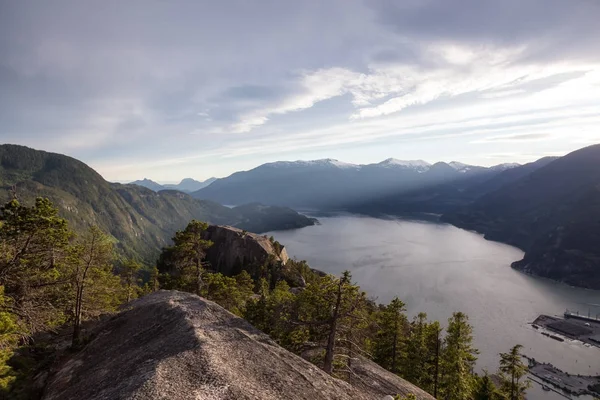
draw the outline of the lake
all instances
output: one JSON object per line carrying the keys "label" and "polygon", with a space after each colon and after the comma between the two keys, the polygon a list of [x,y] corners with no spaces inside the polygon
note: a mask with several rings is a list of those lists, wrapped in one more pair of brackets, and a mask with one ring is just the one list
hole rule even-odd
{"label": "lake", "polygon": [[[423,310],[430,319],[437,319],[444,325],[454,311],[466,312],[474,328],[475,344],[480,351],[477,368],[495,371],[498,365],[498,353],[506,352],[517,343],[524,345],[523,353],[540,361],[549,362],[568,372],[590,375],[600,375],[600,349],[585,346],[573,341],[559,342],[541,335],[529,325],[539,314],[562,315],[566,308],[594,315],[600,312],[600,291],[580,289],[523,274],[510,268],[511,263],[522,258],[524,252],[511,246],[486,240],[480,235],[442,223],[404,219],[381,219],[351,215],[317,216],[321,224],[296,230],[271,232],[286,248],[289,255],[308,262],[311,267],[337,275],[346,270],[350,270],[356,283],[379,302],[388,303],[395,295],[405,302],[410,318]],[[539,387],[530,391],[530,399],[545,399],[562,398],[557,395],[542,391]]]}

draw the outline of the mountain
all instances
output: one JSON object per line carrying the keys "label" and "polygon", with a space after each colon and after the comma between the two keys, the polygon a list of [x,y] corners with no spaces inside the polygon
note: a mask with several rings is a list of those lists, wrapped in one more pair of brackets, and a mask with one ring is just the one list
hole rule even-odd
{"label": "mountain", "polygon": [[189,193],[199,190],[209,185],[217,179],[213,177],[203,181],[198,181],[191,178],[187,178],[183,179],[180,183],[175,185],[171,184],[166,184],[162,186],[166,189],[170,189],[177,190]]}
{"label": "mountain", "polygon": [[313,225],[314,221],[289,209],[279,207],[272,208],[254,204],[232,209],[214,202],[198,200],[179,191],[167,190],[156,192],[138,185],[110,183],[105,180],[95,171],[82,162],[67,156],[35,150],[23,146],[9,145],[0,145],[0,202],[7,202],[15,192],[20,201],[31,205],[36,197],[47,197],[58,207],[61,214],[76,231],[81,231],[91,224],[95,224],[113,236],[118,250],[129,256],[138,255],[148,262],[154,262],[160,248],[168,244],[175,231],[183,228],[192,219],[233,226],[250,231],[259,232]]}
{"label": "mountain", "polygon": [[248,171],[237,172],[226,178],[218,179],[209,186],[192,193],[192,197],[216,201],[225,204],[235,204],[256,202],[273,205],[280,205],[299,208],[338,209],[346,208],[369,200],[383,197],[403,191],[408,191],[481,175],[495,175],[502,170],[467,165],[458,163],[437,163],[432,165],[422,160],[403,161],[390,158],[379,163],[363,165],[345,163],[334,159],[328,159],[308,161],[283,161],[265,164]]}
{"label": "mountain", "polygon": [[[463,209],[443,215],[443,220],[464,228],[484,233],[486,238],[515,245],[526,252],[524,259],[513,264],[515,268],[537,275],[579,286],[600,289],[600,198],[600,144],[578,150],[558,159],[542,159],[535,163],[506,171],[496,179],[506,180],[509,173],[518,175],[514,181],[496,183],[490,187],[497,188],[485,194]],[[536,168],[527,174],[525,168]]]}
{"label": "mountain", "polygon": [[79,352],[71,351],[58,361],[48,377],[42,375],[43,400],[77,400],[132,399],[141,400],[174,399],[188,400],[197,399],[294,400],[364,400],[381,399],[386,396],[414,394],[416,400],[433,400],[432,396],[417,387],[363,357],[356,357],[348,367],[349,382],[330,376],[314,365],[281,347],[268,336],[215,303],[189,293],[162,290],[129,303],[124,311],[99,323],[89,337],[89,342]]}
{"label": "mountain", "polygon": [[129,184],[141,186],[157,192],[165,189],[165,187],[158,183],[146,178],[142,179],[144,180],[137,180],[133,182],[130,182]]}
{"label": "mountain", "polygon": [[436,179],[430,179],[438,183],[408,189],[403,188],[387,194],[367,197],[346,206],[348,211],[378,216],[383,215],[401,215],[417,213],[423,213],[442,214],[452,212],[470,204],[483,195],[497,189],[503,185],[514,181],[545,165],[556,158],[546,157],[535,162],[523,165],[515,164],[502,164],[488,168],[469,165],[456,162],[446,163],[440,162],[429,167],[427,174],[435,175]]}
{"label": "mountain", "polygon": [[176,190],[181,191],[186,193],[190,193],[201,189],[209,185],[217,179],[213,177],[208,179],[205,181],[198,181],[191,178],[186,178],[182,180],[179,184],[166,184],[162,185],[149,179],[145,178],[142,180],[138,180],[128,183],[131,184],[141,186],[147,188],[156,192],[163,190]]}

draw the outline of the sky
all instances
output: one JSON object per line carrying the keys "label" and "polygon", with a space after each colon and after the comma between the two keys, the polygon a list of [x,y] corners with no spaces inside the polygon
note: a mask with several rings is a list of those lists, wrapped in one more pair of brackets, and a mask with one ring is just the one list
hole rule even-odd
{"label": "sky", "polygon": [[146,177],[159,182],[175,182],[187,177],[198,179],[223,176],[277,160],[332,158],[354,163],[374,163],[391,157],[405,160],[456,161],[486,166],[507,162],[528,162],[547,155],[562,155],[600,140],[600,0],[255,0],[103,0],[0,0],[0,143],[13,143],[65,154],[81,159],[111,181],[129,181]]}

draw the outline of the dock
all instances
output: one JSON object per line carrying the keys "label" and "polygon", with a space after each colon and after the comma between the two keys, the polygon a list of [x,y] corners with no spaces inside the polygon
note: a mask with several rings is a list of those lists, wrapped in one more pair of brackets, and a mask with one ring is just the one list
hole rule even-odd
{"label": "dock", "polygon": [[[558,388],[561,391],[576,396],[585,395],[596,396],[600,395],[600,376],[594,376],[573,375],[562,371],[550,364],[537,362],[534,358],[525,357],[529,360],[529,373],[542,381],[542,385],[552,385],[548,387]],[[553,389],[552,390],[564,396],[564,395]]]}
{"label": "dock", "polygon": [[587,316],[583,315],[580,315],[579,311],[575,312],[572,312],[568,310],[566,310],[564,314],[564,318],[567,319],[572,318],[581,320],[589,322],[595,322],[600,323],[600,315],[596,314],[594,318],[589,312]]}
{"label": "dock", "polygon": [[[563,337],[579,341],[593,346],[600,347],[600,320],[571,313],[567,311],[564,319],[556,316],[540,315],[531,325],[536,329],[544,328],[553,334],[541,331],[542,334],[558,341],[563,341]],[[557,336],[557,334],[562,336]]]}

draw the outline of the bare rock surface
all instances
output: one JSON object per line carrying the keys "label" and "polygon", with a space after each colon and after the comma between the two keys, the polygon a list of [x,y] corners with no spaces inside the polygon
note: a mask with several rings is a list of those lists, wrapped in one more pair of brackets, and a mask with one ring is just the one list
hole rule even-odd
{"label": "bare rock surface", "polygon": [[240,273],[242,268],[257,267],[263,265],[271,260],[285,264],[289,259],[285,248],[276,249],[273,243],[265,236],[244,231],[240,229],[229,226],[211,225],[206,232],[205,239],[211,240],[214,244],[209,249],[207,253],[207,260],[210,262],[213,269],[226,275]]}
{"label": "bare rock surface", "polygon": [[413,392],[420,399],[434,399],[419,389],[366,360],[360,363],[367,372],[360,377],[361,384],[355,386],[327,375],[317,367],[284,349],[244,320],[235,316],[216,304],[191,294],[174,291],[160,291],[131,303],[128,309],[99,325],[91,340],[84,349],[62,361],[52,374],[45,391],[44,400],[148,400],[277,399],[335,399],[378,400],[389,394]]}

